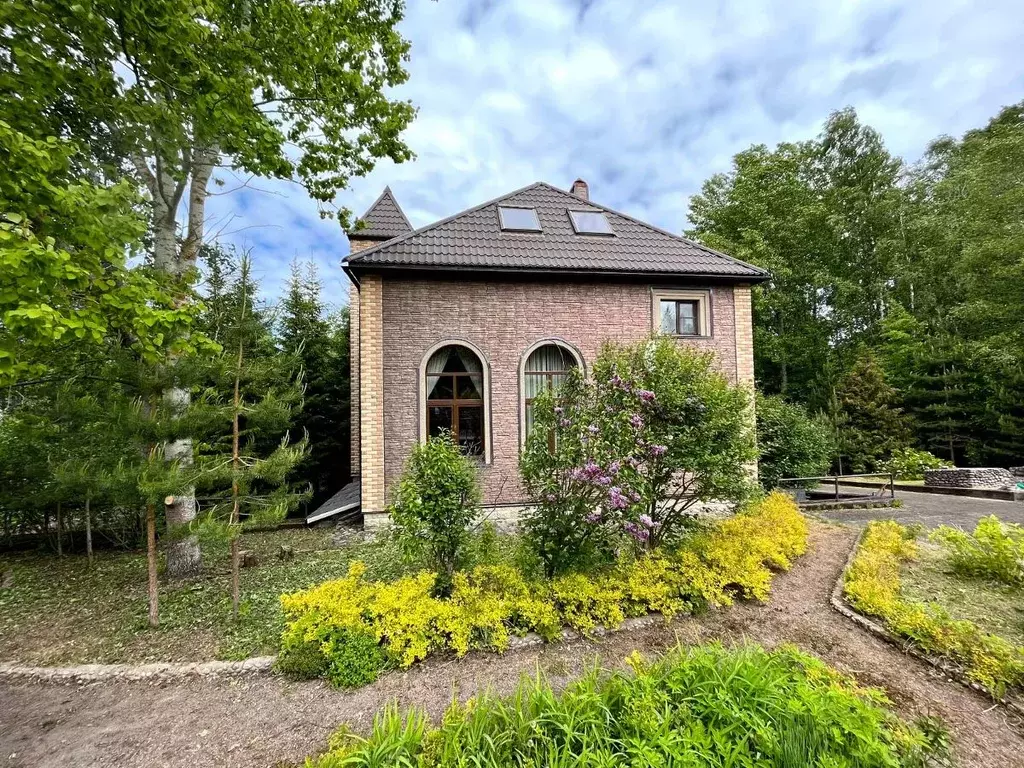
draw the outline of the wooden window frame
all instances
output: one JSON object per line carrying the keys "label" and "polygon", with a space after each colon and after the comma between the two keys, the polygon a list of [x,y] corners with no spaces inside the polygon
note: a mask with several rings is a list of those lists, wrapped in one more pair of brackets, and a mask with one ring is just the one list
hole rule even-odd
{"label": "wooden window frame", "polygon": [[458,396],[459,388],[458,383],[460,378],[479,379],[479,389],[483,390],[483,372],[477,373],[466,372],[427,374],[427,387],[431,377],[449,377],[453,378],[452,398],[430,398],[426,400],[427,434],[429,438],[429,410],[434,407],[450,407],[452,411],[450,430],[457,445],[459,444],[459,412],[461,407],[478,407],[481,411],[481,444],[479,453],[466,453],[468,457],[481,458],[485,457],[487,441],[487,432],[485,404],[483,397],[477,398],[462,398]]}
{"label": "wooden window frame", "polygon": [[[482,421],[483,453],[469,455],[474,461],[481,461],[486,465],[491,465],[493,458],[491,436],[490,362],[482,350],[470,341],[459,338],[451,338],[437,342],[427,349],[421,359],[419,368],[418,429],[420,444],[426,443],[429,436],[429,414],[427,382],[428,375],[460,375],[458,374],[427,374],[427,365],[432,356],[442,348],[448,346],[462,346],[476,355],[482,366],[482,404],[483,408]],[[460,403],[468,405],[470,400],[460,400]]]}

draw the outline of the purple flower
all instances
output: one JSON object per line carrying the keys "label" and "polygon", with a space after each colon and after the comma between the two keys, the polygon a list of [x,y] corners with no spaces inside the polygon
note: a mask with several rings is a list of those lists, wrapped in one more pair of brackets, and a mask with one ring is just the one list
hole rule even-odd
{"label": "purple flower", "polygon": [[651,391],[647,390],[636,390],[636,394],[643,402],[648,403],[655,401],[655,393]]}
{"label": "purple flower", "polygon": [[640,502],[641,496],[637,491],[633,490],[634,491],[630,491],[628,495],[631,501],[636,502]]}
{"label": "purple flower", "polygon": [[650,516],[646,514],[639,515],[639,522],[645,527],[649,529],[653,529],[657,524]]}
{"label": "purple flower", "polygon": [[609,503],[612,507],[612,508],[621,510],[627,507],[629,502],[618,486],[613,486],[609,491]]}
{"label": "purple flower", "polygon": [[614,475],[618,474],[621,468],[621,464],[619,460],[615,460],[609,465],[608,470],[608,475]]}
{"label": "purple flower", "polygon": [[650,534],[649,530],[642,527],[631,521],[627,521],[623,527],[624,531],[640,542],[646,542],[649,538]]}
{"label": "purple flower", "polygon": [[667,446],[661,445],[651,445],[649,448],[649,452],[654,456],[660,456],[664,455],[668,451]]}
{"label": "purple flower", "polygon": [[630,424],[636,429],[641,429],[644,425],[644,421],[642,417],[638,414],[634,414],[629,418]]}
{"label": "purple flower", "polygon": [[544,495],[545,500],[552,503],[557,501],[557,496],[554,492],[549,492]]}
{"label": "purple flower", "polygon": [[564,408],[560,406],[556,406],[554,409],[554,413],[557,415],[562,415],[564,412]]}
{"label": "purple flower", "polygon": [[559,425],[563,428],[567,428],[571,425],[571,421],[568,419],[564,418],[559,421]]}
{"label": "purple flower", "polygon": [[599,511],[595,511],[590,513],[585,517],[585,521],[590,524],[595,524],[600,522],[602,517],[601,513]]}
{"label": "purple flower", "polygon": [[598,434],[599,430],[597,426],[592,424],[587,427],[587,431],[591,434],[594,435]]}
{"label": "purple flower", "polygon": [[603,486],[607,486],[611,485],[612,479],[609,475],[603,475],[596,478],[596,484]]}

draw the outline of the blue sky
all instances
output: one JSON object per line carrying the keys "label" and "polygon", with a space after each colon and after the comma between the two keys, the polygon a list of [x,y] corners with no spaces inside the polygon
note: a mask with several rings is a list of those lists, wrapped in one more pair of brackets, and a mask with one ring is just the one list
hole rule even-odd
{"label": "blue sky", "polygon": [[[418,116],[405,136],[417,159],[399,166],[387,161],[340,193],[336,202],[360,215],[388,183],[416,228],[539,179],[566,188],[577,176],[588,180],[592,199],[678,233],[687,226],[688,199],[712,173],[728,170],[732,155],[754,143],[772,144],[815,136],[829,112],[852,104],[865,122],[881,131],[891,151],[913,162],[933,138],[981,125],[1002,106],[1024,99],[1024,4],[1016,0],[916,0],[906,3],[791,0],[784,2],[660,0],[410,0],[401,29],[412,45],[409,82],[395,92],[418,107]],[[282,181],[256,180],[248,187],[210,200],[210,228],[221,241],[250,249],[266,295],[276,295],[294,257],[318,263],[328,299],[337,306],[347,301],[347,281],[338,265],[349,247],[335,220],[322,221],[300,185]]]}

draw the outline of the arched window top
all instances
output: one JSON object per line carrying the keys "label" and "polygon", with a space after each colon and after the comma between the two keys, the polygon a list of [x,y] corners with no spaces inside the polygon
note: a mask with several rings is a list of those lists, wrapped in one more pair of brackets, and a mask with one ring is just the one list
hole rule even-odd
{"label": "arched window top", "polygon": [[[538,343],[533,349],[529,351],[523,365],[522,378],[523,408],[523,431],[522,438],[524,442],[532,427],[534,419],[533,402],[538,395],[547,390],[555,390],[564,383],[570,371],[579,367],[581,362],[576,352],[567,345],[551,340],[547,340]],[[554,437],[552,434],[552,450]]]}
{"label": "arched window top", "polygon": [[426,436],[436,436],[448,430],[465,454],[481,456],[485,455],[485,371],[482,359],[469,347],[458,344],[449,344],[439,348],[430,355],[425,365],[426,421]]}

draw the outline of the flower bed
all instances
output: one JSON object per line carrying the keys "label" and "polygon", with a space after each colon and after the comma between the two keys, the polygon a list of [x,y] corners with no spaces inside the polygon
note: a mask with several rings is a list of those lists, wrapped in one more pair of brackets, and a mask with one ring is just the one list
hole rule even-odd
{"label": "flower bed", "polygon": [[900,593],[900,564],[917,556],[917,547],[913,536],[906,527],[891,521],[869,523],[856,555],[844,578],[844,595],[853,607],[864,613],[881,618],[891,632],[910,641],[921,650],[943,656],[962,666],[968,678],[984,686],[995,696],[1002,696],[1008,688],[1024,685],[1024,648],[1015,647],[1003,638],[986,632],[970,621],[952,619],[944,609],[933,603],[922,603],[906,600]]}
{"label": "flower bed", "polygon": [[946,730],[933,719],[910,725],[891,712],[882,692],[864,688],[790,645],[770,652],[754,645],[730,650],[715,645],[677,650],[650,664],[635,652],[627,659],[631,672],[593,670],[559,694],[544,679],[525,678],[513,696],[505,698],[486,693],[463,704],[455,703],[433,728],[424,713],[414,709],[403,715],[393,704],[375,718],[373,732],[364,740],[344,728],[332,737],[328,753],[307,763],[308,768],[340,768],[344,766],[689,766],[798,766],[880,768],[909,768],[945,764],[948,755]]}
{"label": "flower bed", "polygon": [[432,597],[435,574],[427,572],[389,582],[366,582],[359,562],[352,565],[347,577],[281,598],[287,621],[278,665],[283,671],[309,676],[323,675],[339,686],[357,686],[373,680],[381,670],[392,666],[407,667],[435,652],[452,651],[460,656],[472,649],[505,650],[512,636],[534,632],[549,640],[557,638],[564,624],[584,633],[621,624],[624,619],[654,612],[669,616],[709,606],[729,605],[736,596],[766,600],[774,569],[786,569],[806,549],[807,525],[789,496],[775,493],[690,540],[673,552],[655,552],[621,563],[600,574],[573,573],[542,583],[527,582],[517,570],[506,566],[480,567],[456,574],[450,599]]}

